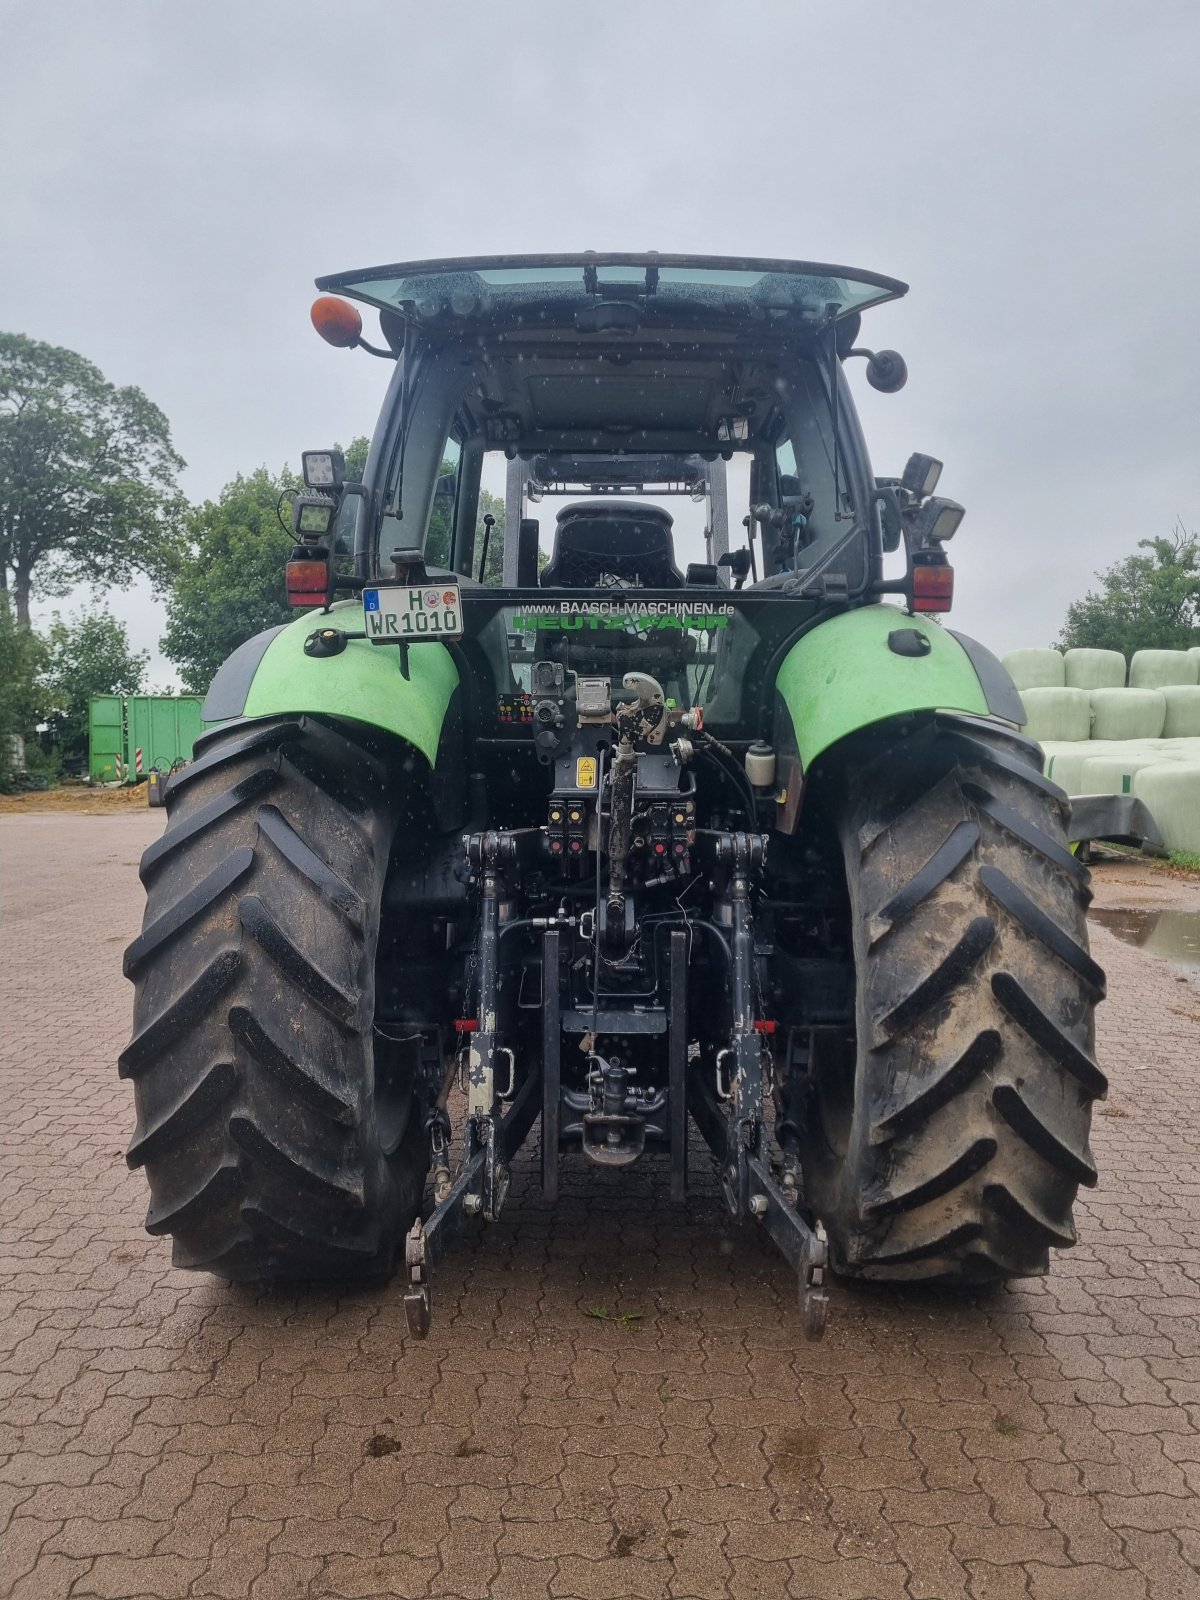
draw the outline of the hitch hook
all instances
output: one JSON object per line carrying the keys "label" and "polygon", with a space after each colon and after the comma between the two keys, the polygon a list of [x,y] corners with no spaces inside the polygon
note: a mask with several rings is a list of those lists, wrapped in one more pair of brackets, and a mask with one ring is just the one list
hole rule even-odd
{"label": "hitch hook", "polygon": [[431,1320],[431,1289],[424,1224],[418,1217],[405,1239],[405,1259],[407,1283],[403,1299],[406,1319],[410,1335],[417,1340],[428,1336]]}
{"label": "hitch hook", "polygon": [[828,1259],[827,1235],[823,1225],[818,1219],[814,1228],[815,1242],[800,1274],[799,1287],[800,1309],[804,1334],[807,1339],[815,1341],[823,1338],[827,1327],[829,1303],[828,1293],[824,1286],[824,1275]]}

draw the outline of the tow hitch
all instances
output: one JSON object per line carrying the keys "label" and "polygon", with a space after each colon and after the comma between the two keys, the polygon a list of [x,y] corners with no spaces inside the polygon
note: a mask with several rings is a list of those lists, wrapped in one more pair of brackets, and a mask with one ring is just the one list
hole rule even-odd
{"label": "tow hitch", "polygon": [[[725,885],[720,907],[722,924],[706,923],[704,932],[720,942],[728,975],[731,1018],[728,1046],[719,1052],[717,1073],[688,1072],[688,933],[672,929],[668,965],[668,1138],[672,1200],[682,1201],[686,1195],[687,1117],[689,1111],[717,1159],[726,1205],[735,1222],[761,1224],[796,1272],[803,1331],[809,1340],[822,1337],[829,1307],[824,1278],[829,1256],[821,1222],[807,1223],[799,1208],[798,1171],[786,1173],[784,1186],[775,1179],[766,1156],[763,1024],[756,1011],[750,885],[765,856],[766,838],[746,833],[709,834],[703,844]],[[479,956],[479,1029],[469,1036],[468,1108],[463,1166],[451,1183],[443,1144],[437,1145],[435,1205],[428,1219],[414,1223],[405,1241],[405,1312],[411,1336],[424,1339],[431,1325],[431,1272],[472,1218],[495,1222],[507,1197],[511,1163],[540,1111],[542,1115],[543,1191],[551,1200],[557,1196],[559,1151],[561,1015],[559,987],[561,928],[542,924],[542,969],[547,976],[542,1006],[542,1060],[528,1072],[503,1116],[493,1114],[501,1102],[492,1076],[495,1057],[508,1051],[496,1041],[499,925],[496,913],[502,892],[504,867],[517,858],[513,836],[494,832],[466,839],[467,860],[478,875],[482,897]],[[612,1063],[596,1063],[603,1096],[599,1109],[585,1117],[584,1154],[601,1164],[626,1165],[640,1155],[645,1133],[622,1111],[626,1074]],[[602,1030],[604,1013],[582,1018],[588,1030]],[[518,1075],[510,1056],[509,1090]]]}

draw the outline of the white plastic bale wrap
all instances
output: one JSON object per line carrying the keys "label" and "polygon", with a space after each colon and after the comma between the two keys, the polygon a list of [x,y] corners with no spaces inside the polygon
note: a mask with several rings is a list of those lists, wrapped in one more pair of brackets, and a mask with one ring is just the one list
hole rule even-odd
{"label": "white plastic bale wrap", "polygon": [[1200,762],[1164,761],[1138,771],[1134,780],[1134,793],[1148,806],[1168,849],[1200,853]]}
{"label": "white plastic bale wrap", "polygon": [[1044,687],[1021,690],[1021,698],[1026,714],[1023,732],[1038,741],[1082,741],[1088,739],[1091,726],[1090,696],[1083,690]]}
{"label": "white plastic bale wrap", "polygon": [[[1187,762],[1200,761],[1200,737],[1175,737],[1142,742],[1142,748],[1154,750],[1160,761]],[[1104,746],[1105,749],[1119,749],[1124,747]]]}
{"label": "white plastic bale wrap", "polygon": [[1093,738],[1110,740],[1155,739],[1161,737],[1166,715],[1166,703],[1160,691],[1131,689],[1103,689],[1090,691]]}
{"label": "white plastic bale wrap", "polygon": [[1090,744],[1086,741],[1069,742],[1048,742],[1043,744],[1044,768],[1046,775],[1069,795],[1082,793],[1081,782],[1084,763],[1089,759]]}
{"label": "white plastic bale wrap", "polygon": [[1166,705],[1166,714],[1162,736],[1166,739],[1194,738],[1200,735],[1200,686],[1182,685],[1167,685],[1160,690]]}
{"label": "white plastic bale wrap", "polygon": [[1143,650],[1135,653],[1130,664],[1129,687],[1141,689],[1160,689],[1169,685],[1196,685],[1200,679],[1200,661],[1187,650]]}
{"label": "white plastic bale wrap", "polygon": [[1075,648],[1065,651],[1064,660],[1066,686],[1087,690],[1124,687],[1126,680],[1126,658],[1118,651],[1102,649]]}
{"label": "white plastic bale wrap", "polygon": [[1081,794],[1133,795],[1136,774],[1159,763],[1162,758],[1153,750],[1140,750],[1137,744],[1132,742],[1125,753],[1090,756],[1083,761],[1080,779],[1081,787],[1074,792]]}
{"label": "white plastic bale wrap", "polygon": [[1023,693],[1026,689],[1061,688],[1066,686],[1064,657],[1057,650],[1050,648],[1026,648],[1011,652],[1002,658],[1002,664],[1008,672],[1018,690]]}

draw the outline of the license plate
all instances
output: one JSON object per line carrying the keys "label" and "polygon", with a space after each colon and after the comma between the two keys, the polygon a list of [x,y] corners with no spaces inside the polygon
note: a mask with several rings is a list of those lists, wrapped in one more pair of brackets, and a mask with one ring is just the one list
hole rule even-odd
{"label": "license plate", "polygon": [[364,622],[367,639],[376,644],[412,643],[424,640],[445,640],[463,637],[463,628],[460,591],[457,584],[439,581],[416,586],[369,589],[363,590]]}

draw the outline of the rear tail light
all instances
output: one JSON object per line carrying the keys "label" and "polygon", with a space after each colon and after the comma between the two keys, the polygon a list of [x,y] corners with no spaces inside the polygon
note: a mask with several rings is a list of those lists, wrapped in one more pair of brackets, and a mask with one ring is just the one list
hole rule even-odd
{"label": "rear tail light", "polygon": [[289,558],[285,568],[285,578],[288,603],[293,607],[304,607],[325,606],[330,599],[332,570],[329,560],[321,558],[315,559],[306,552],[303,557]]}
{"label": "rear tail light", "polygon": [[952,607],[954,584],[954,570],[943,557],[934,561],[925,560],[914,565],[912,573],[912,610],[916,613],[948,613]]}

